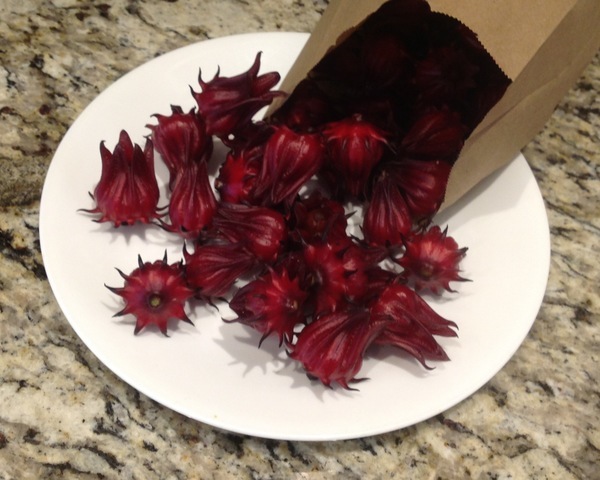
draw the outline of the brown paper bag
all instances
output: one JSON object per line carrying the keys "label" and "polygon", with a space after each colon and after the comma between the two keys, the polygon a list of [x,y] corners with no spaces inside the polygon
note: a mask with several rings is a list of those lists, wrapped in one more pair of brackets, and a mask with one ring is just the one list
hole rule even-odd
{"label": "brown paper bag", "polygon": [[[476,33],[480,41],[500,67],[512,81],[507,91],[468,138],[450,174],[443,209],[456,201],[481,180],[513,159],[524,145],[541,129],[557,105],[600,47],[600,0],[594,0],[473,0],[427,0],[433,11],[446,14],[460,21]],[[282,91],[292,92],[294,88],[332,47],[338,44],[366,18],[384,4],[387,0],[332,0],[295,63],[283,82]],[[274,103],[269,113],[279,106]]]}

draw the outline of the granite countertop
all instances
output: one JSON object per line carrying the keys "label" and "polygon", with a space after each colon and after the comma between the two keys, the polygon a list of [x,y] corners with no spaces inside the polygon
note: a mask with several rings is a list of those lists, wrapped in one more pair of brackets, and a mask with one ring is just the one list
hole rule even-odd
{"label": "granite countertop", "polygon": [[327,0],[119,0],[103,3],[74,0],[3,0],[0,5],[0,218],[0,479],[57,478],[181,479],[186,478],[364,478],[597,479],[600,462],[600,322],[600,267],[600,222],[598,197],[600,190],[600,55],[589,65],[542,130],[523,151],[539,183],[548,209],[552,244],[551,269],[546,295],[533,328],[510,362],[478,392],[441,415],[405,429],[373,437],[335,442],[298,442],[266,440],[221,431],[189,419],[154,402],[117,378],[84,346],[59,309],[45,275],[38,233],[39,200],[45,175],[57,145],[78,114],[106,87],[131,69],[160,54],[196,41],[236,33],[262,31],[311,31],[327,4]]}

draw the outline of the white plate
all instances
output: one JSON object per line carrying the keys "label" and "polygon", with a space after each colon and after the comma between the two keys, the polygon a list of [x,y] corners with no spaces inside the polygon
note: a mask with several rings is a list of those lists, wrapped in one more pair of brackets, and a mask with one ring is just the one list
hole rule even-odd
{"label": "white plate", "polygon": [[[89,195],[100,177],[99,144],[102,139],[112,151],[120,130],[125,128],[137,143],[142,143],[153,113],[169,114],[171,104],[194,107],[188,86],[197,90],[198,67],[210,79],[220,64],[222,75],[233,75],[249,69],[258,50],[263,52],[261,72],[276,70],[285,75],[308,36],[294,33],[262,33],[227,37],[195,44],[156,58],[121,78],[89,105],[66,134],[50,166],[42,195],[40,230],[45,267],[57,301],[77,334],[100,360],[127,383],[162,404],[189,417],[234,432],[277,439],[300,440],[325,440],[355,438],[399,429],[434,416],[468,397],[494,376],[517,350],[535,319],[545,291],[549,265],[549,233],[545,209],[537,184],[522,155],[507,167],[486,180],[458,204],[437,219],[461,245],[470,247],[462,269],[471,282],[458,285],[459,293],[431,302],[436,311],[459,324],[459,339],[439,339],[452,360],[427,371],[409,357],[382,352],[366,360],[360,375],[371,379],[358,385],[360,392],[329,389],[310,382],[296,364],[278,350],[274,337],[257,349],[259,335],[239,324],[225,324],[214,310],[199,307],[190,313],[196,326],[179,323],[167,339],[151,328],[134,337],[132,317],[111,318],[122,304],[104,285],[119,286],[123,284],[114,266],[127,272],[135,268],[138,254],[145,260],[159,260],[167,248],[171,262],[181,258],[182,241],[155,228],[113,229],[105,224],[99,225],[76,209],[92,207]],[[233,317],[224,306],[220,314]]]}

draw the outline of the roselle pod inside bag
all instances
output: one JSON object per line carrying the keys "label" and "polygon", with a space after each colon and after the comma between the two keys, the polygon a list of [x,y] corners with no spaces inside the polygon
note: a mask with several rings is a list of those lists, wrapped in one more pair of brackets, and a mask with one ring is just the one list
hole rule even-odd
{"label": "roselle pod inside bag", "polygon": [[[335,50],[343,47],[346,42],[356,42],[357,33],[379,17],[379,21],[398,22],[396,28],[400,31],[407,31],[416,26],[410,22],[420,22],[419,10],[424,6],[440,19],[460,22],[479,42],[508,81],[497,103],[471,128],[458,158],[454,163],[449,177],[442,209],[456,201],[481,180],[513,159],[524,145],[542,128],[556,106],[576,80],[600,47],[600,2],[596,0],[488,0],[339,0],[332,0],[295,63],[284,80],[281,89],[292,94],[302,81],[314,75],[315,69]],[[269,111],[269,116],[285,109],[286,104],[275,103]],[[410,37],[412,51],[419,51],[418,36]],[[429,27],[431,34],[436,35],[444,29],[445,21],[440,21],[441,29]]]}

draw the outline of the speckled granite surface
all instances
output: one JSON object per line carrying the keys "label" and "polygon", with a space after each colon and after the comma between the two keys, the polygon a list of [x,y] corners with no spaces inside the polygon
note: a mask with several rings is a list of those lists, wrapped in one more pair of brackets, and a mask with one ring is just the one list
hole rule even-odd
{"label": "speckled granite surface", "polygon": [[74,119],[93,98],[122,74],[163,52],[206,38],[251,31],[310,31],[325,7],[326,0],[146,0],[120,0],[104,3],[75,0],[3,0],[0,4],[0,226],[0,479],[78,478],[160,479],[191,478],[358,478],[597,479],[600,462],[600,308],[598,259],[600,255],[600,54],[586,70],[539,135],[524,150],[546,199],[552,235],[551,271],[546,296],[532,331],[509,364],[476,394],[440,416],[401,431],[359,440],[317,443],[270,441],[225,433],[186,418],[155,403],[118,379],[89,352],[72,330],[56,304],[45,276],[38,238],[39,200],[44,177],[56,146]]}

